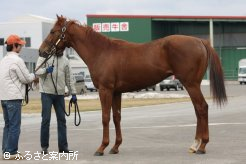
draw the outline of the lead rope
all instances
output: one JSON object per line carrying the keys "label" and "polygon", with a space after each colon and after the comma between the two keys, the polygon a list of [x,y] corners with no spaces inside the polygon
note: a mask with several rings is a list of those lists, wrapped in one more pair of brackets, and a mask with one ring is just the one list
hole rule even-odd
{"label": "lead rope", "polygon": [[[64,109],[64,111],[66,115],[66,116],[70,116],[71,108],[73,104],[74,104],[75,112],[74,124],[75,126],[79,126],[81,122],[81,118],[78,105],[77,102],[78,101],[73,102],[72,99],[70,99],[69,104],[69,111],[68,115]],[[77,113],[79,118],[78,124],[77,121]]]}
{"label": "lead rope", "polygon": [[29,90],[29,85],[27,84],[25,84],[25,96],[24,100],[26,104],[24,105],[28,104],[29,100],[29,94],[28,93],[30,89]]}

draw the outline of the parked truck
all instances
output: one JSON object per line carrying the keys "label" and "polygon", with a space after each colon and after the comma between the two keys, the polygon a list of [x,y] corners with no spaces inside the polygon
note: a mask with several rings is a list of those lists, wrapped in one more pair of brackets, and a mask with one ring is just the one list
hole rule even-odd
{"label": "parked truck", "polygon": [[246,84],[246,59],[243,59],[239,60],[239,62],[238,67],[239,65],[238,72],[238,80],[241,85],[244,84]]}

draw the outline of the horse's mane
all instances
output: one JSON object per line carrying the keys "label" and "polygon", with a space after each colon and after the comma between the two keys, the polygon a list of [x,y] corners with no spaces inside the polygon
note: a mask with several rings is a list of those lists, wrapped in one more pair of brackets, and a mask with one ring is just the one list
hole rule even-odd
{"label": "horse's mane", "polygon": [[86,38],[84,39],[90,39],[90,40],[92,39],[96,41],[101,40],[109,41],[112,40],[108,37],[104,35],[93,30],[93,28],[85,24],[81,24],[78,20],[73,20],[75,19],[70,20],[66,18],[63,18],[68,21],[70,25],[74,25],[73,24],[77,26],[84,31],[85,31],[86,35],[85,36]]}
{"label": "horse's mane", "polygon": [[70,19],[67,18],[62,16],[63,17],[59,17],[61,18],[57,20],[56,24],[60,24],[58,25],[62,26],[64,25],[64,21],[68,21],[69,25],[75,25],[85,32],[85,39],[93,40],[91,41],[94,42],[94,43],[99,41],[100,40],[101,40],[100,44],[108,44],[106,45],[113,44],[118,44],[127,43],[127,41],[120,39],[115,38],[111,38],[95,31],[93,28],[85,24],[81,24],[78,20]]}

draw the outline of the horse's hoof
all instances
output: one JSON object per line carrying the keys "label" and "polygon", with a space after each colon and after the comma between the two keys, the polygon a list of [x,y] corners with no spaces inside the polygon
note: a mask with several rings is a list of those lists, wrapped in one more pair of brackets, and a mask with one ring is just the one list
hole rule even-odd
{"label": "horse's hoof", "polygon": [[197,150],[196,153],[197,154],[206,154],[206,151],[201,150]]}
{"label": "horse's hoof", "polygon": [[202,140],[200,139],[195,139],[195,140],[189,149],[189,153],[196,153],[200,146],[201,146]]}
{"label": "horse's hoof", "polygon": [[105,154],[101,152],[96,152],[95,151],[94,156],[103,156]]}
{"label": "horse's hoof", "polygon": [[191,153],[196,153],[196,150],[195,150],[191,148],[190,148],[188,152]]}
{"label": "horse's hoof", "polygon": [[117,150],[111,149],[109,152],[109,154],[118,154],[120,152]]}

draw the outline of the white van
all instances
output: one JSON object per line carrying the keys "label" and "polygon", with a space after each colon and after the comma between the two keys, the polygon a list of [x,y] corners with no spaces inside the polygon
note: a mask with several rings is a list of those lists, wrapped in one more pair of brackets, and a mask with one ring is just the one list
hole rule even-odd
{"label": "white van", "polygon": [[238,73],[238,80],[241,85],[244,83],[245,85],[246,83],[246,59],[242,59],[240,60],[238,66],[239,64]]}
{"label": "white van", "polygon": [[94,91],[98,91],[97,90],[94,85],[91,78],[86,78],[85,77],[84,82],[86,89],[92,91],[90,92]]}

